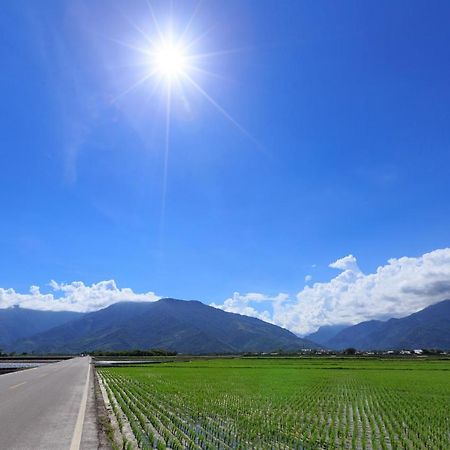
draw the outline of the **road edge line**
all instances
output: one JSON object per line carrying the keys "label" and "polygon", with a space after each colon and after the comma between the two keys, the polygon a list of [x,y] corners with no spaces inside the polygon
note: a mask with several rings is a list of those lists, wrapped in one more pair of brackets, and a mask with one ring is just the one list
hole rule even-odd
{"label": "road edge line", "polygon": [[84,421],[85,417],[89,387],[90,375],[91,368],[89,361],[85,385],[81,402],[74,431],[70,447],[70,450],[79,450],[81,445],[81,441]]}

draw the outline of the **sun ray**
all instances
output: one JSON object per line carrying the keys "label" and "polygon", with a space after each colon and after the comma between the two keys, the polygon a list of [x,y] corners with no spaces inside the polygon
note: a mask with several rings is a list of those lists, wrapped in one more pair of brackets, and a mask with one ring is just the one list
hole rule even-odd
{"label": "sun ray", "polygon": [[178,79],[175,80],[175,81],[177,89],[179,93],[179,97],[180,97],[186,110],[190,113],[191,113],[191,109],[189,103],[189,102],[185,93],[185,91],[183,83]]}
{"label": "sun ray", "polygon": [[[149,35],[143,30],[126,14],[122,11],[121,12],[123,16],[130,25],[145,39],[145,41],[151,45],[152,43],[152,41]],[[121,10],[120,7],[119,10]]]}
{"label": "sun ray", "polygon": [[186,46],[186,50],[190,50],[193,47],[199,42],[206,36],[211,33],[211,32],[215,27],[216,29],[216,25],[213,25],[193,39],[188,42]]}
{"label": "sun ray", "polygon": [[197,53],[193,55],[191,55],[191,58],[196,59],[209,58],[218,56],[222,56],[230,54],[234,54],[243,52],[252,51],[253,49],[252,47],[246,46],[248,47],[243,47],[237,48],[218,51],[205,53]]}
{"label": "sun ray", "polygon": [[197,72],[220,80],[222,81],[231,82],[235,81],[231,79],[232,78],[222,76],[222,75],[210,71],[193,65],[186,65],[186,67],[190,70],[188,71]]}
{"label": "sun ray", "polygon": [[155,26],[156,31],[160,40],[164,40],[164,36],[160,27],[157,19],[155,15],[154,10],[151,4],[150,0],[147,0],[146,2],[148,6],[152,19],[153,22]]}
{"label": "sun ray", "polygon": [[114,103],[120,99],[122,97],[128,94],[135,89],[144,83],[149,79],[153,77],[156,71],[152,71],[144,76],[124,91],[120,93],[115,97],[113,98],[111,102]]}
{"label": "sun ray", "polygon": [[125,42],[117,39],[111,38],[107,38],[111,41],[124,47],[135,51],[141,53],[145,55],[149,55],[150,52],[148,48],[139,47]]}
{"label": "sun ray", "polygon": [[227,119],[239,130],[259,148],[263,149],[262,145],[240,124],[215,100],[197,83],[188,75],[186,75],[186,78],[197,90],[199,92]]}
{"label": "sun ray", "polygon": [[183,41],[185,38],[191,27],[195,17],[197,16],[199,10],[202,3],[202,2],[203,1],[199,0],[196,5],[194,10],[187,23],[182,33],[180,34],[179,41]]}
{"label": "sun ray", "polygon": [[165,134],[163,172],[162,200],[161,211],[160,226],[161,234],[163,233],[164,229],[167,195],[168,173],[169,156],[170,142],[170,125],[171,107],[171,103],[172,89],[170,85],[167,85],[166,111],[165,124]]}

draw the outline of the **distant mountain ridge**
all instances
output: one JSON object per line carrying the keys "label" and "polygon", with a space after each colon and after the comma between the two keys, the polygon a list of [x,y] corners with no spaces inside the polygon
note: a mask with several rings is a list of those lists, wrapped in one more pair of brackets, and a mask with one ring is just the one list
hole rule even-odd
{"label": "distant mountain ridge", "polygon": [[13,347],[17,352],[64,353],[77,353],[94,350],[118,350],[158,348],[193,354],[250,352],[269,352],[278,350],[293,351],[305,348],[316,348],[321,346],[299,337],[289,331],[255,318],[227,312],[206,305],[197,301],[187,301],[166,298],[155,302],[136,303],[130,302],[116,303],[104,309],[86,314],[80,318],[65,324],[16,342]]}
{"label": "distant mountain ridge", "polygon": [[349,326],[341,325],[321,327],[318,331],[302,339],[287,330],[251,317],[226,312],[206,305],[197,301],[186,301],[167,298],[154,302],[121,302],[91,313],[39,311],[16,307],[0,310],[0,349],[7,351],[46,353],[77,353],[95,350],[120,350],[160,348],[194,354],[288,351],[297,351],[304,348],[327,348],[340,350],[351,347],[361,350],[372,350],[430,348],[450,349],[450,300],[442,301],[404,318],[384,321],[372,320]]}
{"label": "distant mountain ridge", "polygon": [[28,309],[16,306],[14,307],[0,309],[0,349],[9,350],[14,342],[20,339],[26,338],[64,324],[75,319],[82,317],[82,313],[66,311],[57,312],[53,311],[44,311]]}
{"label": "distant mountain ridge", "polygon": [[390,319],[386,321],[370,320],[344,329],[323,344],[327,347],[340,350],[351,347],[361,350],[411,349],[416,348],[441,349],[445,350],[450,349],[450,300],[444,300],[406,317],[398,319]]}
{"label": "distant mountain ridge", "polygon": [[340,332],[346,328],[350,327],[350,324],[340,324],[338,325],[329,325],[321,326],[317,331],[306,336],[304,338],[312,341],[322,345],[326,345],[329,340],[335,336]]}

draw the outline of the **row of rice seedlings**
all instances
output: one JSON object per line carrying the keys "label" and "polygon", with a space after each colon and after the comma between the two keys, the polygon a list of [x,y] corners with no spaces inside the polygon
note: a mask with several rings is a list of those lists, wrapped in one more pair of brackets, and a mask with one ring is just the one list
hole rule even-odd
{"label": "row of rice seedlings", "polygon": [[[134,397],[135,401],[147,409],[149,408],[157,416],[159,420],[164,422],[166,427],[171,429],[173,433],[180,429],[185,436],[185,440],[190,439],[202,448],[206,448],[210,447],[209,440],[212,440],[217,447],[224,448],[233,448],[230,446],[231,440],[228,436],[230,432],[225,430],[220,424],[219,426],[210,420],[206,428],[198,423],[193,425],[192,420],[187,420],[184,414],[180,411],[175,412],[174,410],[170,411],[151,399],[147,392],[140,387],[137,383],[132,383],[132,387],[128,385],[127,389],[138,394],[138,398]],[[210,429],[215,427],[215,431]],[[236,436],[232,437],[235,441]],[[225,431],[227,435],[224,435]],[[222,440],[218,437],[222,437]]]}
{"label": "row of rice seedlings", "polygon": [[[164,433],[162,429],[158,430],[152,426],[149,426],[146,416],[142,412],[136,399],[132,394],[132,387],[125,384],[126,389],[124,389],[113,380],[112,378],[106,377],[106,381],[111,388],[115,396],[125,413],[130,423],[133,432],[139,444],[139,448],[148,449],[154,448],[163,449],[167,448],[167,443],[169,437],[166,433],[167,442],[163,437]],[[173,448],[177,448],[177,443],[173,441]],[[188,448],[180,444],[179,443],[178,448]]]}
{"label": "row of rice seedlings", "polygon": [[109,381],[125,404],[124,408],[145,432],[146,423],[151,422],[164,438],[164,446],[174,437],[173,447],[210,449],[269,448],[275,449],[334,448],[371,449],[390,450],[396,448],[449,448],[449,435],[442,430],[448,430],[448,403],[440,397],[433,399],[433,407],[424,409],[420,398],[397,394],[395,390],[346,376],[336,378],[335,385],[330,383],[330,379],[318,380],[317,385],[293,391],[291,396],[281,396],[268,399],[266,395],[241,396],[223,391],[220,386],[204,383],[200,392],[181,392],[178,386],[169,380],[159,378],[148,380],[109,376]]}
{"label": "row of rice seedlings", "polygon": [[[122,436],[122,441],[121,445],[123,450],[133,450],[133,446],[131,442],[124,436],[123,429],[124,428],[123,415],[120,406],[118,406],[118,401],[110,387],[106,382],[105,377],[101,374],[100,374],[107,396],[117,422],[120,431]],[[113,448],[116,448],[116,443],[113,443]]]}

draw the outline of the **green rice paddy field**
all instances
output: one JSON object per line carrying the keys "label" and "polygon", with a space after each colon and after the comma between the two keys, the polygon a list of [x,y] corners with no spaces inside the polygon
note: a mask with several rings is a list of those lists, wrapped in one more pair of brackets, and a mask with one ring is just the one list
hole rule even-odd
{"label": "green rice paddy field", "polygon": [[98,369],[122,431],[126,428],[126,416],[133,432],[125,437],[124,447],[190,449],[308,449],[312,448],[385,449],[450,449],[450,360],[380,360],[317,358],[242,359],[218,359],[128,367],[106,368]]}

